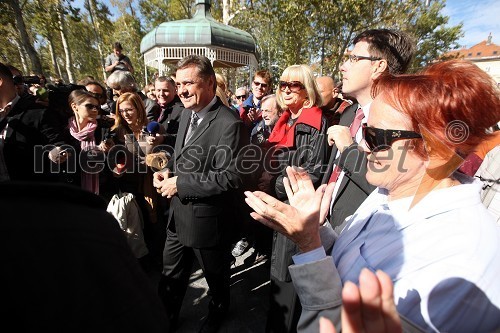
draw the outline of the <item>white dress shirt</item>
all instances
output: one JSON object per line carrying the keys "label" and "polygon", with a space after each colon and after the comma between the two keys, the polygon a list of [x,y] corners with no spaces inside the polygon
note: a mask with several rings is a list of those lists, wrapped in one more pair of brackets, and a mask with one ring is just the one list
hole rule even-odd
{"label": "white dress shirt", "polygon": [[[332,196],[332,200],[330,206],[330,213],[332,213],[333,203],[334,202],[338,192],[343,179],[345,175],[344,171],[341,171],[336,182]],[[364,117],[362,120],[362,124],[366,123],[369,115],[369,111],[371,104],[371,102],[366,105],[361,107],[363,111],[364,115]],[[363,137],[362,136],[362,126],[361,126],[356,133],[355,138],[354,138],[357,143],[360,143]],[[340,150],[339,151],[338,149],[336,158],[337,158],[341,155]]]}
{"label": "white dress shirt", "polygon": [[[348,280],[357,283],[361,269],[366,267],[374,271],[381,269],[390,275],[394,283],[394,295],[398,312],[430,332],[438,331],[457,332],[488,332],[500,327],[500,230],[480,200],[479,192],[481,188],[480,182],[460,177],[462,185],[432,191],[409,211],[413,197],[388,202],[386,190],[377,188],[356,211],[334,245],[332,252],[334,263],[343,283]],[[325,256],[324,251],[318,250],[294,256],[294,262],[298,264],[313,261]]]}

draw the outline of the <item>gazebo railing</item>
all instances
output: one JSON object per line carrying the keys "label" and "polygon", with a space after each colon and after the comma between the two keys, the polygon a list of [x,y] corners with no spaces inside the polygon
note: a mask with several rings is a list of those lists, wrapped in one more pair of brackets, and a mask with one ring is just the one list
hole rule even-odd
{"label": "gazebo railing", "polygon": [[191,47],[188,46],[184,47],[156,47],[144,53],[144,59],[146,66],[157,68],[161,76],[165,68],[164,61],[180,60],[181,59],[188,55],[194,54],[206,56],[214,65],[215,60],[224,63],[229,63],[242,66],[247,66],[255,68],[257,67],[257,61],[254,55],[242,52],[215,47]]}

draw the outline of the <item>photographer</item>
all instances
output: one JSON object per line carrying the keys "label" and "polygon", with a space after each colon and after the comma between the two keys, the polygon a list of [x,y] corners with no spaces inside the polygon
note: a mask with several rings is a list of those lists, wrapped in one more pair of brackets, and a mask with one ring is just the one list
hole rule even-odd
{"label": "photographer", "polygon": [[121,53],[123,49],[121,43],[115,42],[113,46],[113,53],[109,54],[106,58],[105,63],[105,68],[106,72],[110,74],[117,70],[128,71],[132,73],[135,71],[128,56]]}

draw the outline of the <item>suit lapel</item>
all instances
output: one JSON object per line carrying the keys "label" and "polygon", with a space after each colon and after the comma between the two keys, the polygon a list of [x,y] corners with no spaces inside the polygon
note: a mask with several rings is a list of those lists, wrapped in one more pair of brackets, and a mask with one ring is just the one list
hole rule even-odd
{"label": "suit lapel", "polygon": [[[181,150],[184,144],[185,137],[187,133],[188,126],[191,114],[191,111],[187,109],[183,109],[181,113],[178,132],[177,138],[175,144],[175,151],[177,152],[181,152]],[[181,154],[176,154],[177,157]]]}
{"label": "suit lapel", "polygon": [[[355,103],[349,107],[343,112],[341,117],[339,121],[339,125],[346,126],[348,127],[353,122],[358,105],[359,104]],[[338,150],[337,146],[334,144],[332,147],[332,149],[329,160],[327,169],[324,175],[322,180],[322,184],[327,184],[332,173],[335,163],[336,157]]]}
{"label": "suit lapel", "polygon": [[[194,144],[203,133],[209,128],[211,123],[215,118],[220,108],[220,104],[216,102],[208,112],[198,127],[186,143],[181,149],[179,155],[178,153],[177,158],[190,146]],[[187,122],[184,127],[185,129],[182,138],[181,145],[183,144],[185,136],[187,132],[187,129],[190,118],[191,113],[189,111],[189,116],[186,118],[184,114],[181,120],[180,126],[184,126],[183,121]],[[176,151],[177,149],[177,141],[176,143]]]}

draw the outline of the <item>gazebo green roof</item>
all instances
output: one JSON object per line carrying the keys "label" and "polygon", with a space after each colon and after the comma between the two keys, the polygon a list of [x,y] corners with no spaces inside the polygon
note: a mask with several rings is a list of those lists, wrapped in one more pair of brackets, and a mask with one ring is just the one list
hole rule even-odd
{"label": "gazebo green roof", "polygon": [[196,12],[193,17],[194,18],[167,22],[161,24],[146,35],[141,41],[140,50],[143,54],[156,47],[217,47],[254,54],[256,53],[256,48],[254,39],[249,33],[222,23],[216,21],[210,14],[210,0],[196,0]]}

